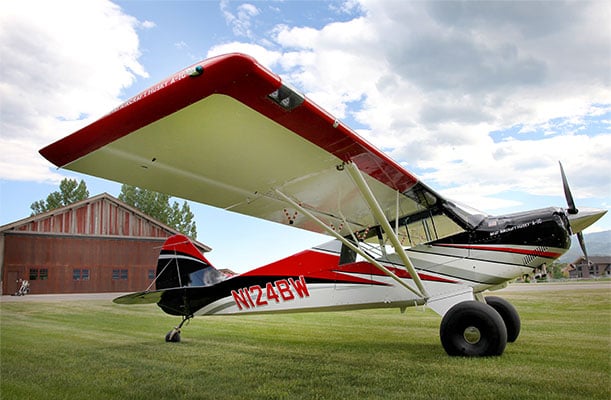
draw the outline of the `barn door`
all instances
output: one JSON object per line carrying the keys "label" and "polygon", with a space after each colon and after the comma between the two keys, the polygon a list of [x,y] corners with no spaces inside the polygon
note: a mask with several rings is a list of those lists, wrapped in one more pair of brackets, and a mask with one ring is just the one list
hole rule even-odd
{"label": "barn door", "polygon": [[7,292],[2,294],[8,295],[12,295],[16,293],[19,288],[21,284],[18,281],[20,277],[20,273],[17,271],[8,271],[7,278],[7,285],[6,283]]}

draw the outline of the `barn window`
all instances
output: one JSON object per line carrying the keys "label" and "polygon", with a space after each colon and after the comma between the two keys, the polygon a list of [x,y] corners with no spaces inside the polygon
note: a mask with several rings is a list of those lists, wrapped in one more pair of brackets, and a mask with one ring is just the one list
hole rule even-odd
{"label": "barn window", "polygon": [[80,280],[86,281],[89,280],[89,269],[73,269],[73,280],[77,281]]}
{"label": "barn window", "polygon": [[115,269],[113,270],[112,279],[115,280],[127,280],[128,278],[128,270],[126,269]]}
{"label": "barn window", "polygon": [[47,280],[48,278],[48,269],[46,268],[40,268],[42,269],[34,268],[30,268],[29,273],[29,280]]}
{"label": "barn window", "polygon": [[154,279],[155,277],[155,270],[149,269],[148,272],[148,279]]}

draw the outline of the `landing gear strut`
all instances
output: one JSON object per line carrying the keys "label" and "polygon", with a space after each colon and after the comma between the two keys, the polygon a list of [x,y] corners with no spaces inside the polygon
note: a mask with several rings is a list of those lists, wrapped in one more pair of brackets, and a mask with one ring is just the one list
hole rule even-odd
{"label": "landing gear strut", "polygon": [[180,335],[183,324],[188,321],[194,317],[191,315],[189,316],[183,316],[182,319],[181,323],[166,334],[165,339],[166,342],[176,342],[176,343],[181,341],[181,337]]}

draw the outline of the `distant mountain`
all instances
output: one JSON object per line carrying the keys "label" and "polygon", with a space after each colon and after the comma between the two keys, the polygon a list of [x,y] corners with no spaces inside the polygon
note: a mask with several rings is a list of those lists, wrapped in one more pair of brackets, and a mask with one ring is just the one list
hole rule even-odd
{"label": "distant mountain", "polygon": [[[587,251],[589,256],[611,256],[611,230],[607,231],[599,232],[594,233],[584,234],[584,239]],[[583,255],[577,238],[574,234],[571,238],[572,241],[570,249],[563,256],[558,259],[559,262],[564,263],[571,263]]]}

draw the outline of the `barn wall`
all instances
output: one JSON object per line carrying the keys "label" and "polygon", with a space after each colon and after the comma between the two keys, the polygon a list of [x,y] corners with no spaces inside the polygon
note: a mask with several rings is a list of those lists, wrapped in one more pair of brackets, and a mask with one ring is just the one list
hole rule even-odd
{"label": "barn wall", "polygon": [[19,226],[16,230],[23,231],[45,233],[60,233],[76,235],[109,235],[143,237],[168,237],[167,229],[159,225],[152,223],[150,219],[124,208],[117,203],[105,198],[99,198],[94,201],[83,203],[77,206],[61,209],[43,218],[31,220]]}
{"label": "barn wall", "polygon": [[[16,279],[29,279],[31,294],[60,293],[116,292],[139,291],[146,289],[152,281],[149,277],[149,271],[156,269],[158,255],[165,238],[95,237],[64,235],[55,235],[12,232],[4,232],[4,260],[2,294],[10,294],[15,292],[17,285]],[[46,276],[37,276],[35,280],[30,277],[32,270],[41,271],[47,269]],[[76,279],[75,270],[88,270],[87,280],[80,276]],[[123,271],[127,271],[126,279]],[[102,224],[99,229],[104,229]]]}

